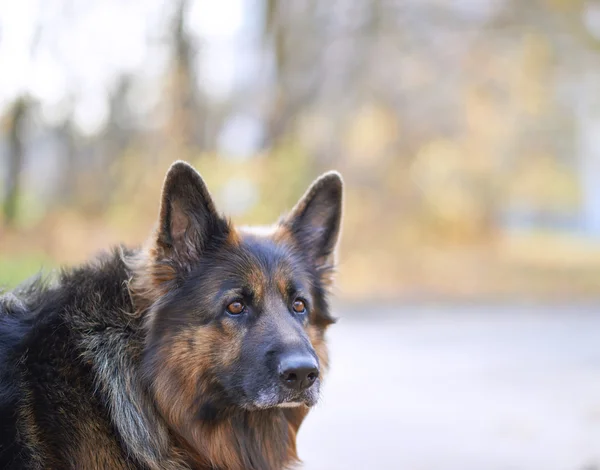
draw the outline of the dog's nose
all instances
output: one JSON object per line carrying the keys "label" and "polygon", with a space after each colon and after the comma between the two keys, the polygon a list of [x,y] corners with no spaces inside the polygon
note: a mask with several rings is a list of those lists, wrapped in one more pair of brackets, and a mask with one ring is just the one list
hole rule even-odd
{"label": "dog's nose", "polygon": [[282,382],[286,387],[297,390],[301,390],[309,388],[315,382],[319,375],[319,370],[317,362],[312,355],[295,353],[293,354],[284,355],[280,360],[278,369],[280,378]]}

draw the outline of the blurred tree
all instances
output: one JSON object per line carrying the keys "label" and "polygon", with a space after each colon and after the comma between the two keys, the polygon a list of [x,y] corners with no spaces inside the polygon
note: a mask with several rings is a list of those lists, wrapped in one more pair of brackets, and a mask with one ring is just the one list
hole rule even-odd
{"label": "blurred tree", "polygon": [[270,102],[266,117],[267,127],[264,144],[267,148],[275,146],[292,131],[297,119],[315,99],[323,71],[320,62],[321,37],[324,31],[318,20],[318,3],[313,0],[297,1],[266,0],[264,10],[263,31],[264,43],[273,58],[275,81],[269,98]]}
{"label": "blurred tree", "polygon": [[77,177],[80,171],[80,157],[77,139],[77,132],[73,117],[74,97],[66,98],[66,109],[65,116],[59,124],[56,130],[58,138],[61,143],[62,156],[61,163],[61,172],[57,183],[58,191],[58,203],[63,206],[71,204],[76,200],[77,181]]}
{"label": "blurred tree", "polygon": [[[402,249],[447,241],[484,245],[501,244],[513,223],[538,227],[541,213],[571,212],[574,218],[589,211],[600,226],[600,193],[598,184],[600,119],[598,53],[600,49],[599,0],[405,0],[270,0],[234,2],[238,9],[188,0],[125,3],[142,14],[130,16],[113,44],[145,55],[136,65],[101,62],[87,49],[114,27],[109,18],[123,2],[80,2],[53,0],[45,6],[42,54],[31,71],[49,70],[37,86],[45,102],[26,143],[23,139],[23,110],[12,95],[2,112],[7,118],[0,148],[10,150],[11,160],[2,171],[11,185],[0,209],[13,224],[18,195],[26,193],[29,208],[41,211],[52,205],[29,196],[57,195],[61,205],[73,205],[75,210],[54,212],[48,219],[73,217],[73,224],[103,223],[114,216],[132,232],[155,218],[155,195],[167,162],[179,157],[199,164],[217,190],[244,199],[244,188],[251,187],[261,197],[245,216],[270,217],[291,202],[317,172],[330,166],[342,170],[348,182],[347,246],[351,252],[348,272],[360,273],[367,289],[386,275],[373,277],[372,272],[400,273],[407,268],[391,262]],[[228,85],[211,95],[211,82],[198,84],[198,65],[233,58],[236,66],[211,69],[211,78],[222,72]],[[40,162],[51,168],[41,191],[33,173],[27,173],[27,189],[15,177],[23,167],[38,169]],[[215,15],[215,23],[208,26],[195,15],[197,5],[207,5],[200,15]],[[87,75],[83,53],[90,56],[96,67]],[[206,31],[207,54],[199,50],[201,34]],[[134,35],[143,30],[147,44],[135,44]],[[209,160],[203,156],[218,145],[222,152]],[[255,152],[263,135],[266,159]],[[60,109],[72,94],[71,109]],[[146,99],[149,94],[162,95],[162,100]],[[104,73],[101,89],[93,83]],[[91,101],[89,90],[101,90]]]}
{"label": "blurred tree", "polygon": [[108,117],[105,127],[100,136],[100,145],[104,151],[99,155],[99,164],[105,171],[99,171],[97,181],[98,187],[97,206],[100,211],[106,210],[113,201],[112,199],[116,186],[124,176],[118,171],[121,161],[124,157],[129,147],[136,138],[139,131],[136,125],[136,120],[130,105],[130,95],[133,84],[133,78],[129,75],[125,74],[118,77],[115,85],[108,98]]}
{"label": "blurred tree", "polygon": [[269,147],[279,140],[284,132],[287,125],[285,114],[283,111],[285,99],[282,80],[282,76],[286,67],[285,34],[285,29],[281,12],[281,4],[280,0],[266,0],[264,30],[265,42],[271,47],[276,77],[276,81],[275,90],[271,98],[272,100],[267,121],[267,133],[265,145]]}
{"label": "blurred tree", "polygon": [[195,67],[197,59],[197,47],[196,40],[188,29],[186,21],[190,4],[190,0],[177,0],[169,34],[172,52],[171,67],[169,74],[170,118],[168,126],[169,139],[173,139],[181,149],[197,148],[204,149],[207,143],[206,136],[205,122],[208,111],[202,102],[196,79]]}
{"label": "blurred tree", "polygon": [[20,192],[20,184],[23,167],[25,139],[24,130],[27,117],[27,113],[30,106],[30,101],[28,97],[22,96],[17,98],[10,109],[8,116],[8,144],[7,163],[6,188],[3,205],[3,211],[4,223],[8,226],[13,225],[16,219],[18,203]]}

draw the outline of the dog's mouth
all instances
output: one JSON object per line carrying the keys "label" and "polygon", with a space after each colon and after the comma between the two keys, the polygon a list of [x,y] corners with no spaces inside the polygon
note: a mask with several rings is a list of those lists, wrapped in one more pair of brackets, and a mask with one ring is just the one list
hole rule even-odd
{"label": "dog's mouth", "polygon": [[251,403],[245,408],[252,409],[287,408],[292,408],[304,406],[311,407],[317,403],[319,396],[319,388],[317,383],[304,391],[292,393],[288,391],[284,391],[273,389],[262,390],[255,399],[251,400]]}
{"label": "dog's mouth", "polygon": [[297,402],[283,402],[276,406],[282,408],[294,408],[302,406],[313,406],[311,405],[310,405],[305,402],[301,402],[295,401]]}
{"label": "dog's mouth", "polygon": [[310,407],[315,406],[319,398],[318,389],[315,387],[314,393],[309,390],[300,394],[294,398],[285,399],[275,406],[282,408],[292,408],[302,406]]}

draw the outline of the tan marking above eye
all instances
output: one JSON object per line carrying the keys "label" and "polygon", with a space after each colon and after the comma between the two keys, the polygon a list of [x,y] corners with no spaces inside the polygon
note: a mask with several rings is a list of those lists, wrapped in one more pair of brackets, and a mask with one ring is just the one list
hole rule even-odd
{"label": "tan marking above eye", "polygon": [[293,310],[297,313],[302,313],[306,310],[306,306],[304,302],[305,301],[299,300],[301,299],[296,299],[293,304]]}
{"label": "tan marking above eye", "polygon": [[230,303],[227,307],[227,311],[231,314],[233,315],[237,315],[241,314],[244,310],[244,306],[243,302],[235,301]]}

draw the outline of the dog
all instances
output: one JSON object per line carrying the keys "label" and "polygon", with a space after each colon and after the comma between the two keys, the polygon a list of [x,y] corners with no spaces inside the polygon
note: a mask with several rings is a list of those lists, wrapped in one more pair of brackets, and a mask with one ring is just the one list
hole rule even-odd
{"label": "dog", "polygon": [[296,436],[303,419],[318,400],[321,383],[329,363],[324,333],[334,321],[328,303],[341,224],[343,183],[338,172],[328,172],[316,180],[288,215],[269,228],[236,227],[219,213],[200,174],[187,163],[179,161],[170,166],[164,182],[156,227],[144,246],[135,250],[120,246],[79,267],[61,271],[54,283],[38,278],[0,297],[0,469],[25,469],[280,470],[297,465]]}

